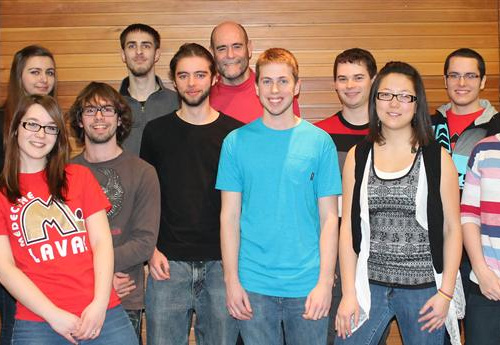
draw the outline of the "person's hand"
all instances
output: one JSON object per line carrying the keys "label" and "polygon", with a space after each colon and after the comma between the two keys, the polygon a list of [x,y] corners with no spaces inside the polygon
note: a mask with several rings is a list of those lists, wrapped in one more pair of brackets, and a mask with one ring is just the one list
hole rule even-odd
{"label": "person's hand", "polygon": [[422,331],[427,330],[431,332],[442,327],[445,323],[448,312],[450,301],[441,296],[437,293],[428,300],[424,305],[419,312],[420,315],[423,315],[417,321],[424,324],[421,328]]}
{"label": "person's hand", "polygon": [[490,268],[486,268],[482,271],[475,275],[478,279],[479,285],[481,292],[484,296],[490,300],[496,301],[500,301],[500,280],[494,272]]}
{"label": "person's hand", "polygon": [[352,334],[352,329],[351,325],[353,320],[353,323],[356,328],[359,322],[360,312],[360,307],[355,294],[345,294],[342,298],[339,306],[337,312],[335,319],[335,328],[339,337],[342,337],[344,340]]}
{"label": "person's hand", "polygon": [[304,319],[313,320],[317,320],[328,316],[331,305],[332,297],[332,287],[325,284],[317,284],[311,291],[307,297],[305,304],[305,310],[302,316]]}
{"label": "person's hand", "polygon": [[116,272],[113,276],[113,287],[115,290],[119,298],[121,299],[129,294],[136,288],[135,281],[131,279],[130,280],[130,275],[122,272]]}
{"label": "person's hand", "polygon": [[165,280],[170,279],[170,270],[169,263],[167,259],[164,254],[160,252],[156,247],[152,256],[148,262],[149,271],[154,280]]}
{"label": "person's hand", "polygon": [[253,317],[253,313],[248,296],[248,295],[239,282],[234,282],[226,285],[226,304],[229,314],[233,317],[239,320],[249,320]]}
{"label": "person's hand", "polygon": [[81,323],[80,318],[75,315],[61,309],[56,309],[51,318],[46,320],[53,330],[71,343],[77,345],[78,343],[76,339],[74,338],[74,334],[79,330]]}
{"label": "person's hand", "polygon": [[95,301],[92,301],[83,311],[81,315],[81,325],[79,330],[73,335],[76,339],[81,340],[86,340],[93,339],[97,338],[100,334],[106,315],[106,311],[107,305],[100,305],[102,304]]}

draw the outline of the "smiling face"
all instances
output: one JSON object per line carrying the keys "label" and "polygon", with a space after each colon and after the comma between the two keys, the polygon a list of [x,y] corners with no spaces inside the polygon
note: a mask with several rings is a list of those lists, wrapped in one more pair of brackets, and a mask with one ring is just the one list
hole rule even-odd
{"label": "smiling face", "polygon": [[[113,142],[116,146],[116,132],[121,123],[116,112],[113,116],[103,116],[102,111],[98,111],[92,116],[85,115],[85,111],[82,112],[80,127],[84,128],[85,136],[85,144],[103,144]],[[101,98],[97,98],[87,104],[83,107],[96,107],[113,106],[112,102]]]}
{"label": "smiling face", "polygon": [[[458,114],[467,114],[472,113],[480,109],[479,100],[479,93],[485,87],[486,77],[480,78],[468,79],[461,77],[457,79],[449,78],[445,75],[445,83],[448,95],[452,103],[452,110]],[[456,56],[450,59],[447,75],[453,74],[464,75],[468,73],[471,74],[480,75],[480,73],[477,60],[473,58]]]}
{"label": "smiling face", "polygon": [[32,56],[26,60],[26,63],[21,75],[22,85],[28,95],[36,94],[47,95],[53,90],[55,83],[55,69],[54,62],[50,57],[44,56]]}
{"label": "smiling face", "polygon": [[[382,133],[386,130],[411,129],[411,121],[416,111],[416,102],[406,103],[398,101],[396,97],[393,97],[392,100],[388,101],[377,99],[376,102],[376,111],[382,126]],[[381,80],[378,91],[386,93],[410,95],[415,96],[416,94],[414,86],[410,78],[402,74],[396,73],[390,73]]]}
{"label": "smiling face", "polygon": [[213,35],[212,50],[218,71],[221,76],[223,83],[227,85],[238,85],[247,80],[250,74],[249,65],[249,61],[251,57],[252,45],[250,41],[246,43],[246,38],[241,28],[236,23],[224,23],[217,27]]}
{"label": "smiling face", "polygon": [[260,71],[259,78],[257,82],[257,93],[265,111],[265,115],[277,116],[284,115],[289,115],[293,116],[293,102],[294,96],[298,94],[300,89],[300,81],[295,82],[292,70],[292,67],[284,63],[275,63],[271,62],[260,66]]}
{"label": "smiling face", "polygon": [[197,56],[183,57],[178,61],[175,73],[175,79],[174,84],[182,101],[183,104],[194,107],[199,106],[206,101],[210,93],[210,89],[214,82],[214,79],[210,71],[210,63],[205,58]]}
{"label": "smiling face", "polygon": [[57,126],[55,122],[50,116],[48,112],[40,104],[33,104],[28,109],[26,113],[21,120],[20,124],[17,131],[17,141],[19,146],[20,158],[20,168],[22,172],[29,172],[42,171],[45,167],[47,158],[46,157],[52,150],[57,140],[58,136],[56,135],[46,134],[43,128],[36,132],[30,131],[23,127],[23,122],[33,123],[44,126]]}
{"label": "smiling face", "polygon": [[148,33],[141,31],[134,31],[127,34],[124,48],[122,51],[122,60],[127,66],[127,67],[132,74],[137,77],[142,77],[154,72],[153,68],[156,62],[158,62],[160,55],[160,50],[155,47],[154,42],[154,38]]}
{"label": "smiling face", "polygon": [[337,76],[334,85],[340,100],[343,106],[352,109],[356,109],[362,107],[367,107],[369,97],[370,89],[372,82],[367,69],[364,63],[339,63],[337,67]]}

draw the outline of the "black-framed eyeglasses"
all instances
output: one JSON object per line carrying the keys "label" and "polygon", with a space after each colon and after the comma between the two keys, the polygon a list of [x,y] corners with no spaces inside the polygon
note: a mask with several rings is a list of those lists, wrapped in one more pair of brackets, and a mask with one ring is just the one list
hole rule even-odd
{"label": "black-framed eyeglasses", "polygon": [[22,127],[29,131],[34,132],[39,132],[41,128],[42,129],[44,130],[45,134],[53,135],[57,135],[60,131],[60,130],[57,126],[53,125],[47,125],[43,126],[39,124],[34,122],[25,121],[21,123]]}
{"label": "black-framed eyeglasses", "polygon": [[477,74],[472,72],[462,74],[453,72],[451,73],[446,74],[446,78],[450,80],[458,81],[459,80],[462,78],[465,80],[474,80],[479,78],[481,77]]}
{"label": "black-framed eyeglasses", "polygon": [[116,109],[114,106],[110,105],[105,105],[101,106],[86,106],[82,108],[82,114],[85,116],[95,116],[99,110],[101,112],[102,116],[109,117],[113,117],[116,113]]}
{"label": "black-framed eyeglasses", "polygon": [[416,101],[417,97],[413,95],[407,94],[401,93],[403,94],[395,94],[387,92],[377,92],[376,96],[378,100],[387,101],[392,101],[394,97],[396,98],[398,102],[405,103],[412,103]]}

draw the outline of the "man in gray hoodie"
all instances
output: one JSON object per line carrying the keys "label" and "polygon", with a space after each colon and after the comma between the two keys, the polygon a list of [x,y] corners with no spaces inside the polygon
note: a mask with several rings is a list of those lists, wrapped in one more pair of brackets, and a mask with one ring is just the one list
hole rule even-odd
{"label": "man in gray hoodie", "polygon": [[[477,52],[469,48],[460,48],[449,54],[445,61],[444,68],[444,80],[446,89],[450,102],[439,107],[436,113],[432,118],[433,127],[436,139],[451,155],[459,175],[459,187],[461,192],[464,185],[468,159],[476,143],[485,137],[500,132],[500,115],[487,99],[480,99],[480,92],[484,89],[486,81],[486,70],[484,58]],[[471,271],[470,262],[464,250],[460,270],[465,296],[468,297],[470,284],[469,275]],[[449,344],[449,340],[445,339],[445,344]]]}
{"label": "man in gray hoodie", "polygon": [[132,24],[123,30],[120,36],[120,42],[122,50],[121,56],[128,69],[128,76],[122,82],[120,88],[120,94],[125,97],[132,111],[133,121],[130,134],[124,142],[123,147],[134,154],[139,155],[142,134],[146,123],[156,118],[170,113],[178,108],[179,104],[177,94],[163,85],[160,77],[155,74],[155,64],[160,60],[160,34],[153,28],[144,24]]}

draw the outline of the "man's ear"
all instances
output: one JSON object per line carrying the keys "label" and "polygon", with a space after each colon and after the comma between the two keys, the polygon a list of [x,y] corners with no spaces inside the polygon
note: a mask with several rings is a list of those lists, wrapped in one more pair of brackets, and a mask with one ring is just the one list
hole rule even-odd
{"label": "man's ear", "polygon": [[248,53],[249,57],[249,59],[251,59],[253,51],[253,43],[250,39],[247,44]]}
{"label": "man's ear", "polygon": [[154,60],[155,64],[159,61],[161,54],[161,52],[159,48],[158,47],[155,51],[155,53]]}
{"label": "man's ear", "polygon": [[484,75],[481,81],[480,88],[480,90],[483,90],[485,86],[486,80],[487,79],[486,75]]}
{"label": "man's ear", "polygon": [[125,54],[123,49],[121,49],[121,58],[123,63],[126,63],[126,59]]}
{"label": "man's ear", "polygon": [[301,79],[298,79],[295,85],[294,90],[294,96],[296,96],[300,93],[301,83]]}

